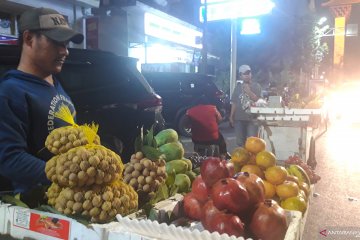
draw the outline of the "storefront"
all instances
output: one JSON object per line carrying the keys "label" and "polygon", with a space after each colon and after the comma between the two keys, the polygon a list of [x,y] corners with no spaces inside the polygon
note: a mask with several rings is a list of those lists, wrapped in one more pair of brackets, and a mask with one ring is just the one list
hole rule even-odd
{"label": "storefront", "polygon": [[127,13],[128,45],[128,56],[139,59],[139,67],[142,71],[187,72],[197,72],[198,61],[202,47],[201,40],[202,34],[201,30],[192,25],[146,5],[137,1],[131,6],[127,6],[123,8]]}

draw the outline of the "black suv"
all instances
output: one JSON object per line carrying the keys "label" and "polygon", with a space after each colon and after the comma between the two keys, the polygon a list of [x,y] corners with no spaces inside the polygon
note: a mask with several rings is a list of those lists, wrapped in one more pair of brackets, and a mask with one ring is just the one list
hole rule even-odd
{"label": "black suv", "polygon": [[201,96],[207,96],[210,101],[215,105],[222,114],[224,114],[224,95],[222,91],[218,89],[214,82],[214,76],[200,74],[198,73],[187,73],[165,72],[143,72],[143,74],[149,83],[154,89],[163,99],[163,108],[162,115],[164,116],[165,122],[168,126],[176,129],[182,136],[191,136],[191,130],[184,125],[184,117],[187,109],[193,106]]}
{"label": "black suv", "polygon": [[[148,130],[154,123],[158,131],[162,129],[164,124],[161,113],[162,103],[161,97],[155,93],[143,76],[136,68],[136,64],[137,60],[132,58],[119,56],[112,53],[100,51],[79,49],[69,49],[70,53],[64,65],[61,73],[57,76],[66,92],[67,92],[73,101],[77,111],[77,121],[79,124],[95,122],[99,124],[99,134],[103,145],[108,147],[121,155],[123,162],[129,161],[131,155],[134,151],[134,144],[135,138],[139,135],[141,127]],[[18,46],[4,45],[0,45],[0,77],[7,69],[16,68],[19,61],[20,52]]]}

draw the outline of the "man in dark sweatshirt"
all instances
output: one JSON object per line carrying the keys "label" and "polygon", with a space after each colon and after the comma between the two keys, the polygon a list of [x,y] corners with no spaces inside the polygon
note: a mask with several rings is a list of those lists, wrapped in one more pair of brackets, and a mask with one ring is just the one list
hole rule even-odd
{"label": "man in dark sweatshirt", "polygon": [[55,118],[54,114],[62,104],[66,104],[75,116],[75,110],[70,98],[65,92],[59,82],[53,75],[60,72],[65,60],[69,53],[67,47],[69,41],[80,44],[83,40],[83,35],[71,29],[64,17],[55,10],[44,8],[34,8],[23,13],[20,18],[18,27],[19,31],[19,44],[22,50],[19,64],[16,70],[10,70],[0,79],[0,175],[10,180],[16,193],[24,192],[36,186],[49,184],[45,174],[45,163],[51,156],[44,147],[45,140],[48,134],[55,128],[67,125],[63,120]]}

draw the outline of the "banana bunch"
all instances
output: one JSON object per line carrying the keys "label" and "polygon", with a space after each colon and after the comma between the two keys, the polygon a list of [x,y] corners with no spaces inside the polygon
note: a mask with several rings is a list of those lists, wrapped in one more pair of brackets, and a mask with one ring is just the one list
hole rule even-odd
{"label": "banana bunch", "polygon": [[301,167],[297,165],[293,164],[291,165],[289,165],[289,167],[287,169],[288,174],[295,176],[299,179],[300,182],[304,182],[308,184],[310,187],[311,183],[310,179],[309,177],[305,170]]}

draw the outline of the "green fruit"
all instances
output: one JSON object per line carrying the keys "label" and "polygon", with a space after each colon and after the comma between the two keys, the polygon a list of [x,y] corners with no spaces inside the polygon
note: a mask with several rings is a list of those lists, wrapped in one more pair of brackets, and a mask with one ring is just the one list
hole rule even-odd
{"label": "green fruit", "polygon": [[177,186],[178,186],[178,193],[182,193],[187,192],[190,190],[191,185],[191,181],[189,177],[185,174],[184,174],[181,173],[176,175],[174,184]]}
{"label": "green fruit", "polygon": [[194,172],[192,171],[188,171],[184,173],[190,178],[191,182],[192,183],[197,176],[198,175]]}
{"label": "green fruit", "polygon": [[167,174],[170,174],[174,169],[176,174],[181,173],[185,173],[188,169],[188,165],[186,161],[179,159],[181,160],[173,160],[166,163],[166,170]]}
{"label": "green fruit", "polygon": [[160,152],[164,154],[165,156],[166,161],[168,162],[172,160],[178,159],[182,159],[184,155],[184,150],[183,145],[179,142],[170,142],[172,143],[167,143],[159,147]]}
{"label": "green fruit", "polygon": [[178,136],[177,132],[173,129],[165,129],[161,131],[155,136],[156,141],[158,146],[161,146],[167,143],[173,142],[177,142],[178,140]]}
{"label": "green fruit", "polygon": [[191,160],[186,158],[182,158],[182,160],[186,161],[188,165],[188,170],[191,171],[193,167],[192,161]]}
{"label": "green fruit", "polygon": [[192,170],[195,174],[200,175],[200,167],[196,168],[195,168]]}
{"label": "green fruit", "polygon": [[287,210],[293,210],[302,212],[304,214],[307,208],[307,204],[305,200],[301,197],[297,196],[293,197],[291,197],[286,199],[281,202],[281,207]]}
{"label": "green fruit", "polygon": [[288,173],[291,175],[298,177],[299,181],[301,182],[305,182],[310,186],[311,184],[310,179],[308,175],[305,170],[301,167],[295,164],[291,164],[287,169]]}

